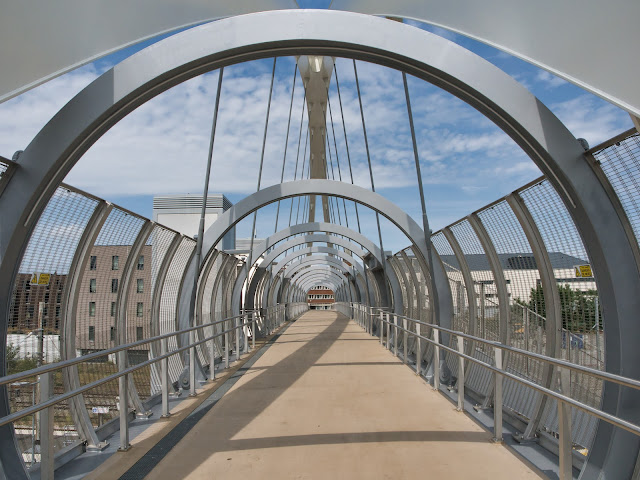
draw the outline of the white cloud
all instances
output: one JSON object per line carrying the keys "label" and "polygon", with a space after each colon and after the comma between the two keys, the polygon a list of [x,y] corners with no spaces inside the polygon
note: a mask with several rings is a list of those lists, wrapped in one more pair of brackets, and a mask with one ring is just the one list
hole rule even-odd
{"label": "white cloud", "polygon": [[592,147],[614,136],[627,129],[632,127],[632,123],[628,114],[620,109],[593,96],[586,94],[574,98],[553,104],[550,108],[576,137],[585,138]]}
{"label": "white cloud", "polygon": [[536,76],[536,80],[546,85],[551,88],[555,88],[569,84],[565,80],[550,73],[544,70],[539,70]]}
{"label": "white cloud", "polygon": [[0,104],[0,155],[10,158],[16,150],[24,150],[33,138],[56,113],[71,99],[99,75],[94,65],[87,65],[53,80],[12,99]]}

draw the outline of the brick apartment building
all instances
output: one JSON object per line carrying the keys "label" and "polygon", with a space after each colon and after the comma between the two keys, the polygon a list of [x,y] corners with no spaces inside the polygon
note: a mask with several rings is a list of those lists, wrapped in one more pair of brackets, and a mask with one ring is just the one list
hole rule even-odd
{"label": "brick apartment building", "polygon": [[327,287],[321,286],[314,286],[308,291],[307,300],[310,309],[316,309],[323,310],[330,309],[335,302],[334,291]]}

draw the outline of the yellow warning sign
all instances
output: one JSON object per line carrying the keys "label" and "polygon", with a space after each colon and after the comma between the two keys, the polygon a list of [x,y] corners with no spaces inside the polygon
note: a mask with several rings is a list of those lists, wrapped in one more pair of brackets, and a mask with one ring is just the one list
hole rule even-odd
{"label": "yellow warning sign", "polygon": [[49,285],[51,276],[51,274],[47,273],[33,273],[30,283],[32,285]]}
{"label": "yellow warning sign", "polygon": [[575,271],[575,276],[578,278],[589,278],[593,277],[592,271],[590,265],[579,265],[581,266],[576,266],[574,267]]}

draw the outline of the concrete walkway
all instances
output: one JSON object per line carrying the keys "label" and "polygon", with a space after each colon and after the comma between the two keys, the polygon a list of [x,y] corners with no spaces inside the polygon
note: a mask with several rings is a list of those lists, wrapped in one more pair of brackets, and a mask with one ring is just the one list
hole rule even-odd
{"label": "concrete walkway", "polygon": [[455,411],[453,405],[382,347],[353,322],[332,311],[310,311],[288,327],[283,333],[223,397],[156,466],[146,478],[155,479],[266,478],[396,479],[400,478],[501,479],[540,478],[537,474],[504,447],[490,442],[491,435],[464,414]]}

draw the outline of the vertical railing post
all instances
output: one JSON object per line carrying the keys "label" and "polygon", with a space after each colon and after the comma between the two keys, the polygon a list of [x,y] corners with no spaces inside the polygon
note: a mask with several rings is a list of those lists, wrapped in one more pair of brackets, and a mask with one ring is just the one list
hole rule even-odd
{"label": "vertical railing post", "polygon": [[248,336],[249,327],[248,329],[248,315],[249,314],[245,313],[242,318],[243,322],[243,327],[244,345],[244,349],[245,353],[248,353],[249,349]]}
{"label": "vertical railing post", "polygon": [[[54,480],[54,406],[41,410],[38,414],[40,418],[40,451],[41,459],[40,478],[43,480]],[[53,395],[53,382],[54,384],[53,372],[48,372],[40,375],[40,397],[39,401],[42,402],[49,400]],[[32,451],[32,456],[36,453]]]}
{"label": "vertical railing post", "polygon": [[404,317],[403,320],[403,363],[406,365],[408,362],[408,321],[406,317]]}
{"label": "vertical railing post", "polygon": [[255,349],[255,345],[257,328],[257,313],[254,311],[252,314],[253,323],[252,332],[252,349]]}
{"label": "vertical railing post", "polygon": [[[560,400],[557,400],[559,444],[559,474],[560,480],[572,480],[572,450],[571,427],[571,406]],[[558,375],[560,382],[560,389],[562,394],[570,396],[570,372],[566,369],[560,369]]]}
{"label": "vertical railing post", "polygon": [[388,350],[391,350],[390,334],[391,330],[390,323],[390,315],[389,313],[385,313],[386,323],[385,321],[386,333],[386,346]]}
{"label": "vertical railing post", "polygon": [[240,317],[235,317],[234,324],[235,322],[235,327],[234,331],[235,335],[235,343],[236,357],[236,361],[239,361],[241,356],[240,355]]}
{"label": "vertical railing post", "polygon": [[195,341],[195,330],[191,330],[189,333],[189,342],[190,346],[189,351],[189,359],[190,381],[190,391],[189,396],[192,397],[196,396],[196,376],[195,372],[196,366],[196,350],[194,345]]}
{"label": "vertical railing post", "polygon": [[[209,340],[209,346],[210,368],[210,379],[211,381],[215,380],[216,376],[215,371],[215,336]],[[212,325],[212,337],[215,333],[216,327]]]}
{"label": "vertical railing post", "polygon": [[225,330],[224,337],[225,368],[229,368],[229,334],[228,330],[229,330],[228,326],[229,322],[230,321],[226,320],[223,325],[224,325],[224,332]]}
{"label": "vertical railing post", "polygon": [[381,310],[379,315],[380,325],[379,331],[380,341],[380,345],[383,345],[383,324],[384,326],[383,317],[383,311]]}
{"label": "vertical railing post", "polygon": [[397,358],[398,354],[398,318],[397,314],[394,314],[394,354]]}
{"label": "vertical railing post", "polygon": [[433,382],[434,390],[439,390],[440,386],[440,337],[438,328],[432,328],[435,345],[434,343],[433,371],[434,373]]}
{"label": "vertical railing post", "polygon": [[[130,448],[129,442],[128,407],[128,393],[129,375],[126,374],[119,377],[118,381],[119,385],[120,433],[120,446],[118,450],[125,451]],[[119,370],[123,370],[126,369],[127,363],[127,350],[118,351],[118,362]]]}
{"label": "vertical railing post", "polygon": [[[169,410],[169,404],[168,400],[169,392],[168,364],[168,357],[166,357],[161,359],[161,378],[162,400],[162,417],[167,417],[170,415]],[[161,355],[166,355],[168,352],[168,340],[166,337],[161,339]]]}
{"label": "vertical railing post", "polygon": [[421,334],[421,323],[415,323],[415,329],[417,334],[416,337],[416,344],[417,348],[416,355],[416,374],[420,374],[421,361],[422,357],[422,350],[421,345],[422,345],[420,336]]}
{"label": "vertical railing post", "polygon": [[[465,375],[464,366],[465,368],[464,358],[460,355],[458,358],[459,365],[458,368],[458,378],[457,382],[458,392],[458,400],[457,411],[464,411],[464,403]],[[457,340],[458,351],[461,355],[464,353],[464,338],[458,335]]]}
{"label": "vertical railing post", "polygon": [[[503,392],[503,376],[495,373],[494,386],[494,435],[493,442],[502,442],[503,438],[502,429]],[[494,346],[495,362],[496,368],[502,370],[503,368],[503,354],[502,349]]]}

